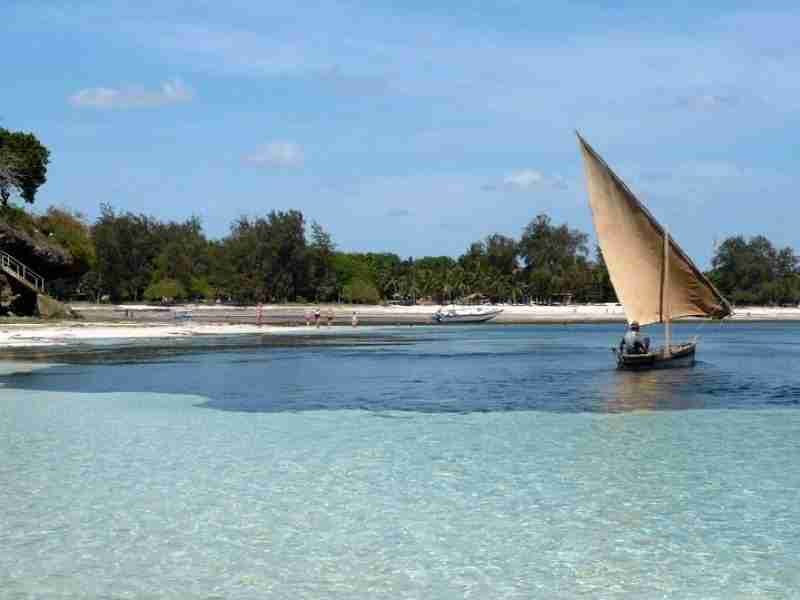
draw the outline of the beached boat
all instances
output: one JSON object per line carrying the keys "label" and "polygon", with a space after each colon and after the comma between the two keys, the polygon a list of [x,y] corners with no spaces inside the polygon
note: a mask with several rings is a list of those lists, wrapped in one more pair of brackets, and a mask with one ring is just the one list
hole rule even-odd
{"label": "beached boat", "polygon": [[432,319],[435,323],[441,324],[478,323],[489,321],[504,311],[502,309],[478,306],[476,307],[459,307],[451,306],[449,307],[441,308],[433,314]]}
{"label": "beached boat", "polygon": [[614,348],[619,368],[638,369],[693,365],[697,339],[673,345],[671,339],[670,320],[683,317],[702,317],[720,319],[732,314],[731,306],[625,184],[579,134],[577,135],[584,164],[589,200],[598,241],[613,286],[629,323],[637,322],[642,326],[663,322],[665,329],[665,342],[663,347],[637,354],[625,353],[621,348]]}

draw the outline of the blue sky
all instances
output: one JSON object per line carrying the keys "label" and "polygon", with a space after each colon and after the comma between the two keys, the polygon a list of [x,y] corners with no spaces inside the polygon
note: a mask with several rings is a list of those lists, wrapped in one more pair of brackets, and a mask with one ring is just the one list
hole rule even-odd
{"label": "blue sky", "polygon": [[797,141],[800,115],[800,10],[796,3],[708,3],[673,2],[651,9],[638,2],[408,1],[221,2],[7,1],[0,6],[3,83],[0,99],[0,127],[33,131],[52,151],[48,182],[40,191],[36,206],[67,205],[95,218],[101,202],[170,220],[199,215],[209,236],[224,236],[235,217],[295,207],[330,231],[342,250],[391,250],[403,256],[462,253],[470,242],[495,232],[518,236],[522,227],[540,211],[590,232],[592,228],[574,130],[579,129],[702,267],[707,266],[714,240],[733,234],[766,234],[779,244],[800,248]]}

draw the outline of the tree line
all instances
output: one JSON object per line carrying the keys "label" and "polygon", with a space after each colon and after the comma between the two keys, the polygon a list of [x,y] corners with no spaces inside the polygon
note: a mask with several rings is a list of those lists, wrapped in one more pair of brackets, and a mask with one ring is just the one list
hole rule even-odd
{"label": "tree line", "polygon": [[[96,301],[105,297],[112,301],[219,300],[241,303],[268,302],[336,302],[377,303],[386,300],[412,304],[423,299],[439,303],[462,301],[518,302],[535,300],[614,301],[614,295],[602,257],[589,258],[588,235],[565,225],[555,225],[547,215],[536,216],[517,239],[495,233],[472,243],[460,257],[436,256],[404,259],[391,252],[348,252],[339,250],[329,232],[316,222],[308,223],[300,210],[274,211],[259,217],[241,217],[231,224],[229,235],[219,240],[207,238],[197,216],[182,222],[165,222],[148,215],[117,211],[104,204],[96,221],[90,224],[73,214],[71,228],[62,227],[55,237],[63,238],[69,228],[73,248],[81,248],[89,269],[79,280],[55,282],[53,292],[65,299],[86,298]],[[61,218],[69,212],[59,209]]]}
{"label": "tree line", "polygon": [[[392,252],[349,252],[338,249],[330,233],[316,222],[308,222],[299,210],[273,211],[258,217],[241,217],[231,224],[229,234],[221,239],[208,239],[197,216],[182,222],[162,221],[152,216],[118,211],[105,204],[93,224],[63,209],[51,209],[40,220],[40,227],[63,243],[87,265],[82,278],[53,282],[53,291],[59,298],[122,301],[198,300],[243,303],[268,302],[339,302],[376,303],[390,301],[410,304],[425,300],[438,303],[459,302],[616,302],[616,298],[600,249],[590,253],[588,234],[540,214],[527,223],[517,239],[497,233],[471,243],[459,257],[437,256],[403,258]],[[707,276],[733,304],[798,304],[800,300],[800,261],[791,247],[777,248],[765,236],[732,236],[717,246]]]}
{"label": "tree line", "polygon": [[727,298],[735,304],[778,305],[797,305],[800,301],[800,260],[791,247],[778,248],[762,234],[746,239],[743,235],[728,237],[718,246],[712,259],[712,268],[708,274],[709,278]]}
{"label": "tree line", "polygon": [[[77,261],[72,273],[85,273],[51,282],[51,293],[64,299],[87,298],[120,301],[205,299],[249,303],[263,301],[342,301],[371,303],[387,300],[412,303],[424,298],[441,303],[458,300],[607,302],[617,300],[601,253],[597,247],[590,257],[587,234],[563,224],[557,225],[546,215],[537,215],[522,231],[518,239],[496,233],[471,243],[459,258],[445,256],[404,259],[393,253],[357,253],[338,250],[330,234],[315,222],[307,223],[300,210],[274,211],[260,217],[242,217],[231,224],[229,235],[219,240],[206,238],[199,218],[193,217],[183,222],[165,222],[148,215],[115,211],[110,205],[102,205],[99,218],[92,224],[67,209],[52,208],[38,217],[9,202],[15,198],[33,204],[37,190],[45,183],[50,152],[33,134],[0,128],[0,217],[15,228],[40,230],[68,248]],[[732,236],[716,247],[708,277],[735,304],[797,304],[800,300],[800,261],[791,247],[778,248],[761,235],[752,237]]]}

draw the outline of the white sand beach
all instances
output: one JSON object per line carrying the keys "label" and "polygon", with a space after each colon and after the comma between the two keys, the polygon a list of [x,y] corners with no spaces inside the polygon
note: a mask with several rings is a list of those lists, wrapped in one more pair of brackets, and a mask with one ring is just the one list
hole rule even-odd
{"label": "white sand beach", "polygon": [[266,335],[278,333],[285,335],[311,333],[310,329],[275,326],[262,326],[247,324],[230,324],[184,323],[179,325],[139,323],[120,323],[116,324],[100,322],[93,323],[69,321],[51,323],[39,323],[11,324],[0,327],[0,348],[68,345],[75,342],[87,342],[103,340],[132,340],[178,338],[197,336],[226,336],[248,334],[259,334]]}
{"label": "white sand beach", "polygon": [[[322,327],[305,326],[305,314],[315,307],[299,305],[264,305],[261,310],[262,325],[257,324],[258,309],[254,306],[184,305],[173,307],[156,307],[144,305],[84,305],[73,307],[84,320],[76,321],[49,321],[0,324],[0,348],[44,347],[66,345],[83,342],[181,338],[197,336],[270,335],[323,335],[353,332],[350,322],[353,311],[357,313],[360,324],[358,330],[366,332],[374,330],[371,326],[429,324],[431,316],[440,306],[388,306],[322,305]],[[533,305],[501,305],[503,312],[491,322],[507,324],[521,324],[623,322],[625,317],[622,307],[615,304],[549,306]],[[800,321],[800,307],[740,307],[729,320],[737,321]],[[330,310],[333,314],[332,327],[325,324]]]}

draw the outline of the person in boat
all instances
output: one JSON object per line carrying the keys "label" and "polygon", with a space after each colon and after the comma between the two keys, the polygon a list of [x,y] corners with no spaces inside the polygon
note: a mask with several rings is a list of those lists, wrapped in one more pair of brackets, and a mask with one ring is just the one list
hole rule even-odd
{"label": "person in boat", "polygon": [[645,354],[649,352],[650,341],[649,337],[642,336],[640,332],[640,324],[636,321],[632,321],[628,329],[620,343],[620,350],[625,354]]}

